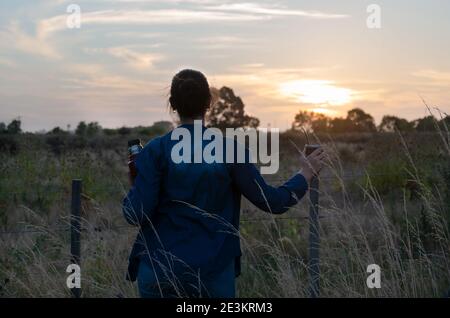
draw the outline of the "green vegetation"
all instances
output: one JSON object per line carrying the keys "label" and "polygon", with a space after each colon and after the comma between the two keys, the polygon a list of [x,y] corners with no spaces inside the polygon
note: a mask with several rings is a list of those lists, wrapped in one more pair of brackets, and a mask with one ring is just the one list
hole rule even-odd
{"label": "green vegetation", "polygon": [[447,115],[439,120],[432,115],[411,121],[401,118],[395,116],[387,115],[383,117],[377,128],[373,117],[359,108],[354,109],[349,110],[345,118],[339,117],[332,118],[319,113],[304,111],[300,111],[295,117],[292,127],[293,130],[302,129],[318,134],[325,133],[337,134],[335,133],[372,133],[377,131],[382,132],[409,132],[413,131],[422,132],[431,132],[436,131],[436,127],[441,130],[445,131],[450,124],[450,116]]}
{"label": "green vegetation", "polygon": [[[397,132],[374,129],[369,116],[355,110],[345,120],[359,122],[353,125],[359,132],[341,133],[320,132],[310,136],[322,143],[330,155],[328,166],[321,175],[321,285],[322,295],[332,297],[441,297],[450,287],[450,153],[449,134],[444,121],[434,119],[434,132],[419,131],[416,124],[414,129],[400,129],[404,121],[393,121]],[[83,178],[82,284],[84,297],[137,297],[137,288],[124,279],[128,253],[137,230],[125,225],[119,204],[127,189],[126,140],[139,137],[145,142],[171,128],[168,124],[160,123],[147,127],[103,129],[96,123],[80,123],[74,133],[56,128],[46,134],[19,133],[21,128],[0,135],[0,232],[26,229],[28,233],[2,233],[0,243],[0,297],[64,297],[70,295],[65,284],[69,253],[68,217],[70,201],[70,183],[73,178]],[[257,210],[245,200],[243,204],[241,230],[243,253],[243,272],[238,281],[238,295],[250,297],[308,297],[308,279],[307,274],[308,204],[307,199],[284,215],[275,218]],[[306,143],[305,136],[294,129],[282,134],[280,142],[280,172],[267,178],[270,183],[278,184],[297,169],[296,151],[292,143],[301,148]],[[369,289],[365,286],[367,264],[379,264],[382,269],[382,289]],[[384,126],[391,127],[387,119]]]}

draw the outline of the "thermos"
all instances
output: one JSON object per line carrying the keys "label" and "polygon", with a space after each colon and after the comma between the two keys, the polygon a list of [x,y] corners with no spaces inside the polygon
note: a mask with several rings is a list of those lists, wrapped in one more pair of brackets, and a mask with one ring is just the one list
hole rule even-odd
{"label": "thermos", "polygon": [[130,182],[133,186],[136,177],[137,175],[137,170],[135,162],[137,156],[143,148],[142,144],[140,139],[136,139],[128,141],[128,158],[129,176]]}
{"label": "thermos", "polygon": [[305,147],[305,155],[307,156],[309,155],[317,149],[321,147],[319,144],[306,144]]}

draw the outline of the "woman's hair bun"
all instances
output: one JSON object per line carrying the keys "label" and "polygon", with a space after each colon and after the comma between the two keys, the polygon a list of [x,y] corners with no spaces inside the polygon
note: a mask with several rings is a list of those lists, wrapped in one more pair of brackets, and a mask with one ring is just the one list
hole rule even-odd
{"label": "woman's hair bun", "polygon": [[177,111],[181,118],[193,118],[203,116],[210,105],[211,99],[211,95],[209,85],[205,76],[201,72],[187,69],[182,71],[175,75],[172,81],[170,96],[170,103],[172,108]]}
{"label": "woman's hair bun", "polygon": [[181,81],[179,88],[182,91],[199,91],[200,87],[199,86],[195,80],[191,78],[187,78],[187,79]]}
{"label": "woman's hair bun", "polygon": [[186,99],[190,98],[194,98],[200,94],[201,94],[201,88],[197,82],[193,79],[189,78],[188,79],[182,80],[179,85],[178,89],[181,97],[187,102],[190,102]]}

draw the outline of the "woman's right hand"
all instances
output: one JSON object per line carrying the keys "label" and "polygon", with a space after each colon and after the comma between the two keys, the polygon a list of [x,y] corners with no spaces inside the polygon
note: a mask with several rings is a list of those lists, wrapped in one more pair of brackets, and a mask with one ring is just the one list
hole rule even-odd
{"label": "woman's right hand", "polygon": [[301,157],[300,161],[301,171],[302,174],[309,183],[314,175],[318,175],[324,164],[324,160],[326,156],[325,152],[322,148],[318,148],[311,153],[311,154],[306,157],[304,153],[301,153]]}

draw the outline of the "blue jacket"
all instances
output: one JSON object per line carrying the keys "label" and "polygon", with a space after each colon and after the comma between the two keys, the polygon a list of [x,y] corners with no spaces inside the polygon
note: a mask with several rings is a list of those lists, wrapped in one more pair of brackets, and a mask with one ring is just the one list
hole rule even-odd
{"label": "blue jacket", "polygon": [[[240,249],[239,226],[241,196],[243,195],[252,203],[260,209],[273,214],[284,213],[304,196],[308,188],[306,179],[298,172],[280,187],[272,187],[265,182],[255,165],[249,162],[249,153],[246,149],[246,161],[242,163],[174,163],[171,157],[172,147],[178,142],[171,139],[171,132],[148,142],[135,161],[138,172],[135,183],[123,201],[123,212],[126,219],[130,224],[139,226],[139,232],[130,255],[127,279],[135,281],[139,264],[142,260],[167,275],[167,271],[177,274],[188,268],[197,273],[207,276],[219,272],[234,259],[236,266],[236,277],[240,272]],[[194,125],[180,125],[193,133]],[[202,149],[209,143],[203,141]]]}

